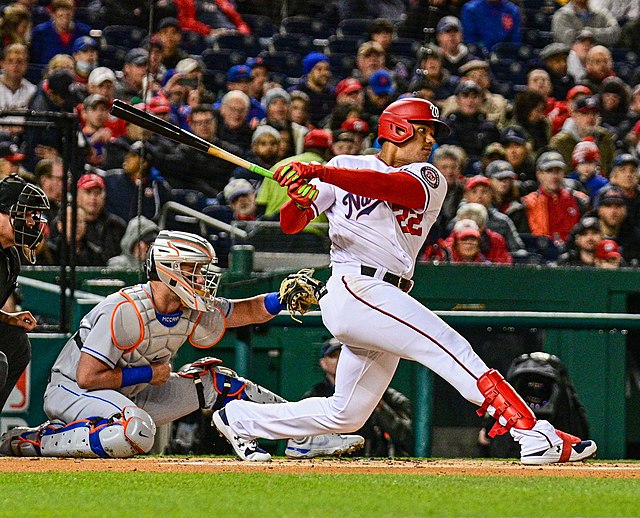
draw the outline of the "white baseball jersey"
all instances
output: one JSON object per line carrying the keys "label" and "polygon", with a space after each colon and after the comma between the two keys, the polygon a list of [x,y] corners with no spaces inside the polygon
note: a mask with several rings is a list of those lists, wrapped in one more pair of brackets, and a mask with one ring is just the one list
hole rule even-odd
{"label": "white baseball jersey", "polygon": [[325,212],[330,222],[331,260],[332,265],[345,264],[360,264],[384,269],[396,275],[412,276],[416,258],[442,206],[447,190],[446,180],[436,167],[428,163],[415,163],[399,168],[389,166],[375,156],[361,156],[341,155],[332,159],[327,166],[351,169],[369,169],[386,173],[402,171],[410,174],[419,180],[426,195],[425,206],[419,210],[413,210],[387,202],[355,195],[331,184],[315,179],[311,182],[318,186],[319,194],[314,207],[317,213]]}

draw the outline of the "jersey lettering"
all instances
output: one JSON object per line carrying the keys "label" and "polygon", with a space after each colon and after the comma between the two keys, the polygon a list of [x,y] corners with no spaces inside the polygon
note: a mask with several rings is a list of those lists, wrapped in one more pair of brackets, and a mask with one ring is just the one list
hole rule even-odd
{"label": "jersey lettering", "polygon": [[422,236],[422,227],[423,213],[417,213],[410,209],[396,205],[394,204],[392,208],[397,221],[403,233],[415,236]]}
{"label": "jersey lettering", "polygon": [[355,221],[364,215],[369,215],[382,201],[361,196],[355,195],[351,193],[347,193],[342,200],[343,205],[348,206],[346,218],[351,219],[353,214],[355,213]]}

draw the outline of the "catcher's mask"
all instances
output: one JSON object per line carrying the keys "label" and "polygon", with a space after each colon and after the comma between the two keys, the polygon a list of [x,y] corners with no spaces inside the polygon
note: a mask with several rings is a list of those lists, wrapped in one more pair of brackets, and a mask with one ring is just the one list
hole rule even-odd
{"label": "catcher's mask", "polygon": [[50,205],[46,195],[39,187],[27,182],[14,173],[0,182],[0,211],[9,215],[14,234],[14,241],[16,245],[22,247],[24,255],[30,263],[34,264],[36,260],[35,250],[44,238],[47,224],[47,219],[42,211],[49,209]]}
{"label": "catcher's mask", "polygon": [[161,281],[178,296],[184,305],[194,310],[203,311],[211,310],[221,277],[221,271],[214,265],[217,261],[215,252],[211,244],[200,236],[184,232],[163,230],[158,235],[148,252],[146,264],[147,277],[151,280]]}

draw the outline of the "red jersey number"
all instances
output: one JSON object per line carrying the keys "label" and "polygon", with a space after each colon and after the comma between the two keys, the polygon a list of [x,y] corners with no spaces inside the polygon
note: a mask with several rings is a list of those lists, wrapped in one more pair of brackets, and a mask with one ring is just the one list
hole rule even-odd
{"label": "red jersey number", "polygon": [[413,210],[396,206],[394,208],[394,214],[403,233],[418,236],[422,236],[422,228],[421,224],[423,219],[423,214],[414,212]]}

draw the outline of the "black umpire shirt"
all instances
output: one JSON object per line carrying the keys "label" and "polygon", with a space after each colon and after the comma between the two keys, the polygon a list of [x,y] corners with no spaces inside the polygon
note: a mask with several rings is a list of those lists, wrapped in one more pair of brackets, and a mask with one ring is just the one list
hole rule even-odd
{"label": "black umpire shirt", "polygon": [[0,308],[3,306],[15,288],[21,265],[18,253],[14,246],[12,246],[0,250]]}

